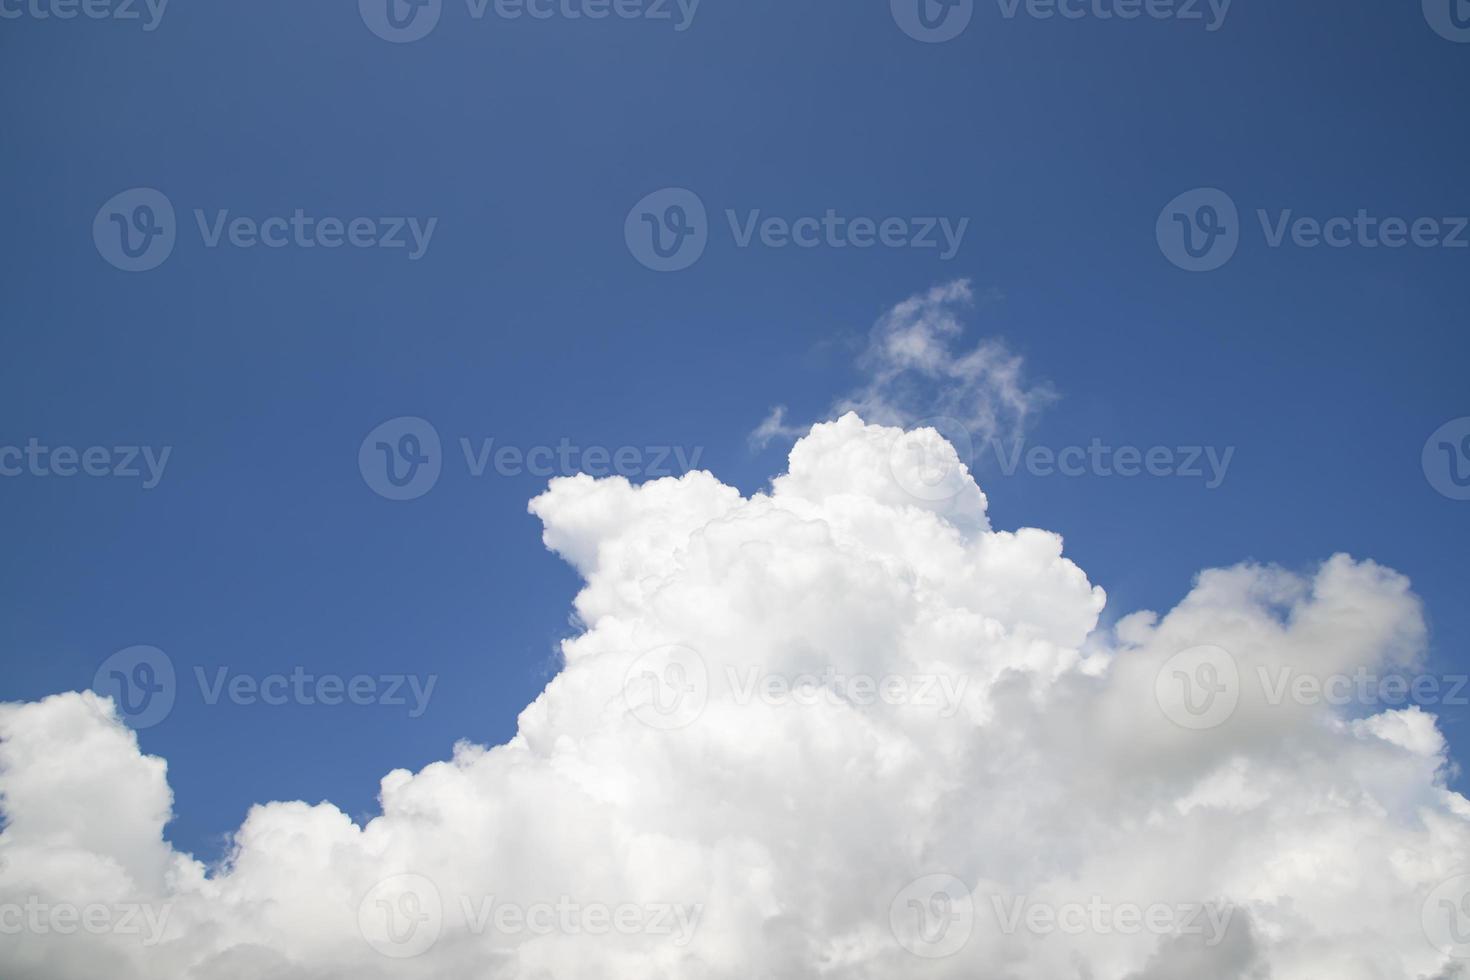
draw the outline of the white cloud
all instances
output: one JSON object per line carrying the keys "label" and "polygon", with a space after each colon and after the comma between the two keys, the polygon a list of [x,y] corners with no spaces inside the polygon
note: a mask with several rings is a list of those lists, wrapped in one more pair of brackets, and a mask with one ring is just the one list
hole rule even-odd
{"label": "white cloud", "polygon": [[[1426,637],[1420,604],[1401,575],[1338,555],[1307,576],[1251,565],[1206,572],[1172,612],[1134,614],[1099,632],[1104,597],[1046,530],[992,530],[983,493],[967,478],[937,500],[904,443],[917,438],[930,458],[944,453],[933,432],[908,435],[849,416],[817,426],[791,452],[789,472],[749,499],[703,471],[634,487],[622,479],[561,478],[531,504],[550,547],[575,566],[587,583],[575,602],[586,631],[565,644],[566,666],[520,717],[518,735],[502,747],[456,746],[452,760],[382,779],[382,815],[360,827],[330,804],[268,803],[251,809],[225,866],[210,872],[163,839],[172,803],[162,761],[143,754],[108,702],[86,692],[0,707],[0,975],[10,980],[159,980],[606,977],[1066,977],[1135,980],[1169,977],[1370,980],[1456,975],[1422,918],[1430,891],[1470,868],[1470,802],[1445,788],[1446,749],[1431,714],[1413,708],[1360,719],[1328,704],[1271,703],[1260,668],[1336,671],[1417,664]],[[1232,714],[1215,728],[1182,728],[1157,701],[1159,672],[1181,652],[1204,644],[1226,650],[1239,681]],[[737,682],[751,668],[809,691],[808,677],[839,678],[850,699],[742,699]],[[1128,919],[1039,927],[1047,910],[1161,908],[1180,929],[1127,928]],[[162,932],[62,930],[49,912],[66,903],[113,923],[130,907]],[[919,689],[936,677],[965,681],[956,713],[936,710]],[[997,910],[1041,908],[1040,917],[1007,932]],[[906,685],[898,697],[861,697],[861,679]],[[957,883],[949,899],[909,884],[932,874]],[[1221,934],[1188,930],[1189,909],[1228,924]]]}
{"label": "white cloud", "polygon": [[[1056,397],[1050,386],[1025,382],[1023,358],[1012,353],[997,339],[985,339],[968,349],[955,349],[965,333],[964,314],[976,301],[969,280],[963,279],[933,287],[896,305],[877,321],[857,362],[866,379],[860,387],[837,401],[833,408],[833,418],[852,411],[872,423],[907,427],[945,419],[945,436],[971,444],[957,447],[967,463],[971,447],[991,439],[1019,437],[1034,414]],[[775,406],[750,436],[751,446],[759,451],[775,439],[796,439],[807,430],[787,423],[787,406]]]}
{"label": "white cloud", "polygon": [[805,432],[804,428],[787,424],[788,406],[778,405],[772,408],[757,428],[750,433],[748,440],[752,448],[758,451],[763,449],[775,439],[796,439]]}

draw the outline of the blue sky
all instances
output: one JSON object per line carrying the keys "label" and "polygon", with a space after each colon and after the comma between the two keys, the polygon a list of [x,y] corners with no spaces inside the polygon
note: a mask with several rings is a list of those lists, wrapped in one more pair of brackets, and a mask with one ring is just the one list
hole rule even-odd
{"label": "blue sky", "polygon": [[[1416,3],[1311,8],[1237,0],[1214,31],[1205,19],[1044,19],[978,2],[963,34],[937,44],[907,37],[886,3],[703,0],[685,31],[673,20],[475,17],[453,0],[422,40],[392,44],[371,32],[354,3],[193,5],[176,0],[149,31],[143,21],[21,17],[0,21],[5,145],[0,446],[172,447],[161,479],[0,477],[2,700],[84,688],[112,652],[141,643],[166,651],[182,677],[172,715],[140,734],[144,750],[167,757],[178,810],[171,838],[209,858],[254,801],[329,798],[353,814],[371,813],[380,776],[446,757],[454,741],[501,742],[556,668],[577,578],[544,548],[526,504],[544,477],[470,473],[457,445],[677,447],[748,493],[782,468],[782,442],[753,452],[746,435],[779,403],[796,423],[820,418],[862,379],[855,360],[874,321],[894,303],[937,284],[968,277],[978,294],[970,338],[1000,337],[1057,396],[1027,434],[1033,444],[1235,447],[1225,480],[1008,475],[983,458],[976,469],[998,527],[1037,525],[1064,533],[1070,556],[1110,594],[1109,616],[1174,604],[1199,569],[1250,559],[1301,569],[1340,550],[1407,573],[1429,609],[1435,670],[1466,670],[1470,620],[1464,601],[1470,504],[1436,492],[1420,463],[1425,440],[1444,422],[1470,415],[1465,374],[1470,248],[1272,245],[1257,215],[1434,219],[1446,234],[1470,208],[1462,95],[1470,75],[1470,46],[1437,35]],[[192,676],[288,674],[298,666],[314,673],[438,676],[429,706],[205,704]],[[794,220],[833,210],[845,218],[969,219],[959,248],[740,246],[724,212]],[[392,218],[437,219],[424,249],[208,244],[193,212],[207,218],[372,218],[373,235],[389,234]],[[402,415],[427,419],[444,441],[440,479],[423,497],[391,502],[364,483],[357,452],[370,429]],[[640,198],[669,187],[690,189],[708,211],[707,248],[688,269],[652,272],[629,252],[624,223]],[[135,187],[158,189],[176,212],[174,249],[154,270],[124,272],[100,254],[91,231],[105,201]],[[1164,205],[1195,188],[1220,188],[1238,209],[1236,253],[1213,272],[1178,269],[1155,238]],[[1445,708],[1443,723],[1462,759],[1470,745],[1466,708]]]}

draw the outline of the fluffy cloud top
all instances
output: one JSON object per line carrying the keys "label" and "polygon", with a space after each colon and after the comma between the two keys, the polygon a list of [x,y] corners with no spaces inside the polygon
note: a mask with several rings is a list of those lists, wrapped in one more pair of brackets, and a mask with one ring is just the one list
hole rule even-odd
{"label": "fluffy cloud top", "polygon": [[811,429],[767,494],[745,498],[706,472],[634,486],[622,479],[561,478],[532,503],[546,539],[586,580],[575,605],[586,630],[565,644],[565,667],[520,717],[518,736],[502,747],[456,746],[451,760],[381,780],[382,815],[360,827],[331,804],[265,803],[250,811],[223,866],[208,869],[164,840],[172,803],[162,760],[145,756],[109,701],[84,692],[0,707],[0,974],[9,979],[232,980],[236,978],[737,977],[1243,978],[1364,980],[1452,976],[1458,947],[1425,924],[1456,875],[1470,869],[1470,803],[1444,786],[1449,759],[1432,715],[1416,708],[1368,713],[1280,694],[1277,677],[1414,668],[1426,640],[1420,604],[1401,575],[1338,555],[1305,577],[1255,565],[1208,571],[1169,614],[1135,613],[1099,631],[1104,598],[1046,530],[992,530],[984,496],[937,434],[870,425],[849,414]]}

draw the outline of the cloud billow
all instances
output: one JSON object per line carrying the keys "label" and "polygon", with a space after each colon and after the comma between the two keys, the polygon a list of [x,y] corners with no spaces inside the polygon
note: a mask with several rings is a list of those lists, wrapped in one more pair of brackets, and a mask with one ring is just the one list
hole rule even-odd
{"label": "cloud billow", "polygon": [[[1317,673],[1415,668],[1425,654],[1424,612],[1404,578],[1373,563],[1336,555],[1305,576],[1254,564],[1206,571],[1173,611],[1135,613],[1099,629],[1105,598],[1047,530],[995,530],[983,493],[934,431],[907,433],[848,414],[815,426],[791,449],[788,471],[750,498],[704,471],[635,485],[622,478],[559,477],[531,505],[549,546],[582,575],[575,611],[585,630],[564,644],[564,663],[503,746],[456,745],[451,760],[382,778],[382,814],[360,826],[330,803],[274,802],[253,807],[218,869],[173,850],[163,834],[173,806],[163,761],[143,754],[109,700],[81,692],[0,707],[0,909],[18,909],[0,946],[0,975],[38,980],[106,976],[127,980],[617,977],[1079,977],[1119,980],[1165,977],[1373,980],[1453,975],[1458,948],[1430,928],[1446,883],[1470,869],[1470,803],[1446,787],[1450,759],[1433,715],[1417,706],[1373,712],[1274,699],[1261,679],[1280,666]],[[947,458],[956,477],[945,494],[915,493],[917,457]],[[55,907],[107,908],[108,928],[59,930]],[[116,919],[131,906],[144,928],[124,931]]]}

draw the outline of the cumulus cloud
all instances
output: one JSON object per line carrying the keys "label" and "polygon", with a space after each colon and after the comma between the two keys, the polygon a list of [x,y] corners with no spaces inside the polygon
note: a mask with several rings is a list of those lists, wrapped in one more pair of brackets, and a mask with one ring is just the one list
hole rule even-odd
{"label": "cumulus cloud", "polygon": [[[879,318],[857,363],[865,378],[862,386],[835,402],[833,418],[852,411],[873,423],[905,427],[943,418],[945,434],[958,442],[961,458],[968,456],[969,445],[991,439],[1019,437],[1034,414],[1056,397],[1049,385],[1026,383],[1023,360],[997,339],[986,339],[967,349],[959,348],[965,331],[964,315],[976,303],[970,280],[963,279],[936,286],[898,304]],[[806,429],[787,422],[788,407],[777,405],[748,437],[753,448],[762,449],[774,440],[798,438]]]}
{"label": "cumulus cloud", "polygon": [[[1327,701],[1279,697],[1278,677],[1414,668],[1424,656],[1422,607],[1403,577],[1373,563],[1336,555],[1305,575],[1253,564],[1204,572],[1173,611],[1135,613],[1099,629],[1105,598],[1047,530],[993,528],[985,496],[933,430],[908,433],[848,415],[810,430],[768,492],[746,497],[704,471],[635,486],[622,479],[560,478],[530,504],[549,546],[585,580],[574,603],[584,631],[564,644],[565,666],[521,716],[516,737],[503,746],[456,745],[451,759],[381,780],[382,815],[360,826],[330,803],[275,802],[252,808],[221,867],[207,868],[165,841],[172,803],[163,761],[144,754],[107,699],[80,692],[0,707],[0,976],[25,980],[232,980],[236,978],[875,977],[1352,980],[1457,976],[1457,947],[1430,928],[1454,877],[1470,868],[1470,802],[1446,788],[1447,751],[1432,714],[1417,708],[1359,711]],[[937,493],[904,446],[915,440],[963,476]],[[77,910],[64,932],[55,910]]]}

